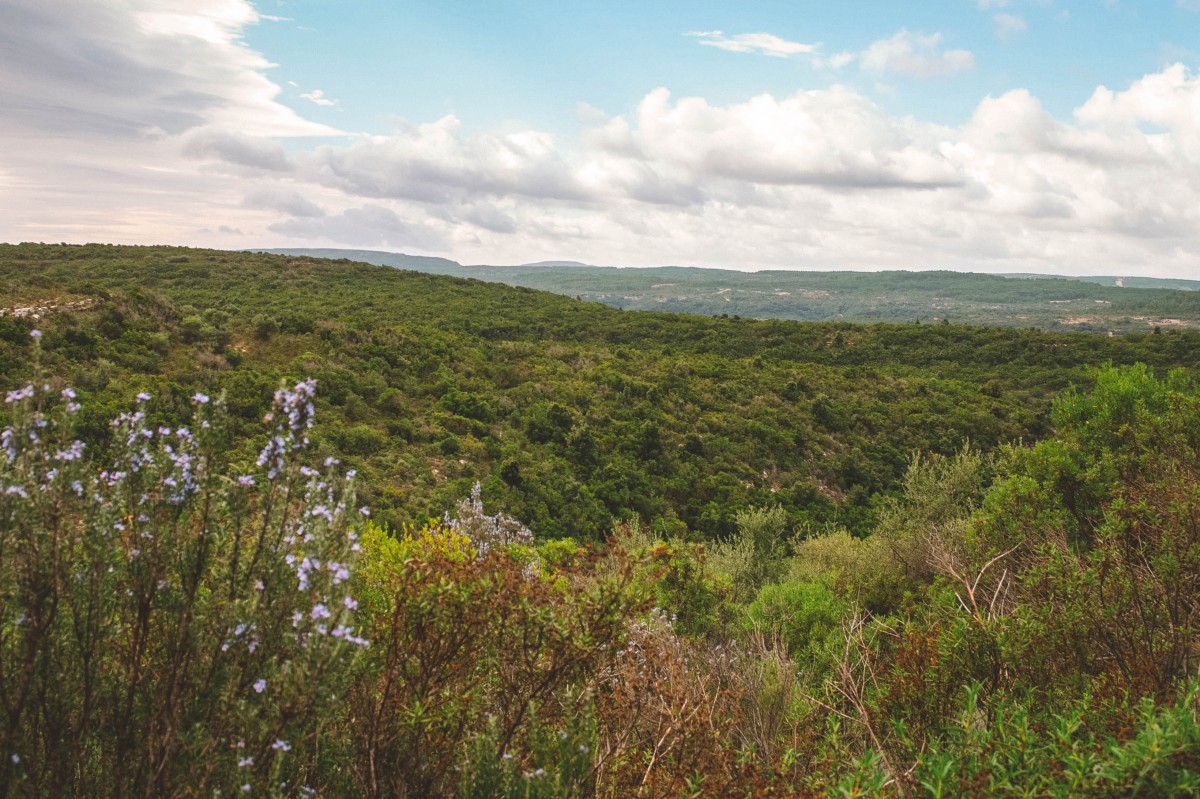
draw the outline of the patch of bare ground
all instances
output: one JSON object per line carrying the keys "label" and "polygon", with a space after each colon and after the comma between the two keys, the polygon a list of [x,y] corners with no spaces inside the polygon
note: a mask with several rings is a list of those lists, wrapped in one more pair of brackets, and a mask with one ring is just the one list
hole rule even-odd
{"label": "patch of bare ground", "polygon": [[48,315],[60,313],[74,313],[92,308],[96,303],[96,299],[88,298],[68,301],[62,300],[36,304],[20,305],[7,308],[0,308],[0,317],[7,316],[36,320]]}

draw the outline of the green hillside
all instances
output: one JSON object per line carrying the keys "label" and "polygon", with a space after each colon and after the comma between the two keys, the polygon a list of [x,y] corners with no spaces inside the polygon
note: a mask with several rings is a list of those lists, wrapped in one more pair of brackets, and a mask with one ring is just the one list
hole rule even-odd
{"label": "green hillside", "polygon": [[[795,524],[819,527],[836,522],[865,533],[880,497],[893,493],[913,451],[953,454],[969,439],[982,448],[1044,436],[1049,398],[1069,385],[1088,385],[1094,367],[1107,362],[1196,367],[1200,336],[1193,333],[1107,337],[929,324],[855,326],[625,312],[547,293],[342,261],[157,247],[19,245],[0,247],[0,288],[7,308],[60,305],[42,318],[49,368],[86,393],[86,433],[98,443],[104,420],[142,389],[157,396],[153,412],[165,420],[180,415],[194,391],[225,392],[250,454],[257,445],[249,439],[280,380],[315,377],[323,414],[314,435],[322,452],[340,455],[360,469],[365,500],[393,527],[440,515],[478,479],[488,500],[547,536],[604,537],[614,519],[640,517],[661,529],[712,539],[732,532],[734,514],[747,507],[779,502]],[[0,352],[0,377],[14,385],[29,373],[25,332],[33,323],[7,313]]]}
{"label": "green hillside", "polygon": [[1034,327],[1047,330],[1128,333],[1164,329],[1200,329],[1200,282],[1130,277],[1118,288],[1114,277],[1067,278],[1032,275],[993,275],[943,271],[826,272],[810,271],[773,271],[749,272],[681,267],[621,268],[580,265],[466,266],[447,260],[373,251],[295,249],[275,251],[296,255],[352,259],[396,267],[523,286],[596,301],[627,310],[646,310],[810,321],[903,322],[938,322],[945,318],[957,323],[1012,327]]}

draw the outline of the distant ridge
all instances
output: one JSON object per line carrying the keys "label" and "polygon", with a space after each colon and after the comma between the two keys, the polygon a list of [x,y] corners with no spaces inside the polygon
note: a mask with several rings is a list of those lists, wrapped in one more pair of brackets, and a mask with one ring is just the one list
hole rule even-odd
{"label": "distant ridge", "polygon": [[[1112,286],[1128,288],[1142,288],[1190,291],[1200,291],[1200,280],[1193,280],[1128,276],[1119,277],[1115,276],[1079,276],[1068,279],[1108,286]],[[1027,279],[1045,279],[1053,276],[1031,273],[1014,273],[1003,276],[1012,278]]]}
{"label": "distant ridge", "polygon": [[439,257],[419,256],[383,251],[330,248],[249,248],[246,252],[257,252],[298,257],[311,257],[335,260],[342,259],[439,274],[458,274],[464,267],[456,261]]}
{"label": "distant ridge", "polygon": [[1200,281],[1112,276],[1073,277],[1031,274],[994,274],[946,271],[830,271],[778,270],[747,272],[725,269],[670,266],[628,268],[595,266],[559,260],[517,265],[464,265],[450,259],[367,250],[286,248],[258,252],[358,261],[414,271],[501,283],[551,292],[625,309],[807,321],[886,322],[943,322],[1100,333],[1148,333],[1200,328]]}

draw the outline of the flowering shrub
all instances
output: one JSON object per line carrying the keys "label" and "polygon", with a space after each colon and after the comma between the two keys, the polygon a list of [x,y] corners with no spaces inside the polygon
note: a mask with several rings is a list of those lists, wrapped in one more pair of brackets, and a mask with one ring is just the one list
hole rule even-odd
{"label": "flowering shrub", "polygon": [[331,460],[321,472],[303,465],[303,455],[313,415],[313,381],[278,391],[267,419],[272,433],[254,468],[242,474],[221,461],[228,446],[223,404],[197,392],[190,425],[154,428],[146,422],[151,396],[139,394],[136,408],[112,420],[112,456],[99,464],[71,434],[73,415],[80,409],[73,391],[39,375],[31,384],[7,394],[13,421],[3,432],[0,459],[0,780],[0,795],[157,796],[302,793],[324,750],[330,698],[340,695],[350,659],[367,643],[356,630],[349,579],[358,548],[352,517],[352,474],[340,474]]}
{"label": "flowering shrub", "polygon": [[1194,796],[1200,788],[1200,696],[1195,681],[1200,577],[1199,398],[1180,376],[1161,384],[1143,370],[1102,374],[1094,401],[1071,396],[1058,407],[1065,424],[1057,439],[1006,454],[1000,482],[959,508],[955,474],[974,492],[979,472],[963,455],[953,468],[915,474],[873,543],[834,535],[801,541],[787,582],[777,544],[785,518],[773,511],[748,514],[736,569],[714,569],[700,544],[655,538],[634,521],[618,527],[606,550],[535,540],[523,524],[501,513],[485,514],[478,485],[443,521],[393,532],[354,513],[352,474],[330,459],[319,471],[305,464],[316,383],[307,380],[275,393],[266,443],[245,468],[227,461],[235,447],[222,401],[196,392],[184,424],[150,424],[164,408],[143,393],[110,423],[111,442],[85,447],[75,431],[95,427],[75,390],[35,370],[37,378],[4,395],[10,425],[0,432],[0,797],[304,796],[582,798],[893,796]]}
{"label": "flowering shrub", "polygon": [[530,546],[533,542],[533,533],[519,521],[504,514],[487,515],[483,508],[480,483],[475,482],[469,498],[458,501],[454,516],[447,512],[444,517],[443,526],[448,532],[463,536],[470,540],[481,557],[494,549],[515,545]]}

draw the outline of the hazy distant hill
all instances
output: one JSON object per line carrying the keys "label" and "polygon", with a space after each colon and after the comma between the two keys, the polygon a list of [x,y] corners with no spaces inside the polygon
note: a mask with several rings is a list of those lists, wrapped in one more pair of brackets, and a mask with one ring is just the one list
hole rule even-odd
{"label": "hazy distant hill", "polygon": [[[1132,276],[1128,277],[1100,276],[1083,276],[1070,279],[1110,286],[1121,286],[1129,288],[1169,289],[1191,291],[1200,291],[1200,280],[1170,279]],[[1007,275],[1014,278],[1045,279],[1046,275],[1027,273]]]}
{"label": "hazy distant hill", "polygon": [[453,260],[436,257],[420,256],[378,251],[329,248],[278,248],[265,250],[253,249],[249,251],[295,256],[323,258],[335,260],[342,259],[406,269],[434,274],[459,274],[465,267]]}
{"label": "hazy distant hill", "polygon": [[1132,332],[1159,329],[1200,328],[1200,281],[1125,277],[1122,289],[1114,276],[1071,278],[1037,275],[994,275],[940,271],[833,272],[787,271],[746,272],[688,267],[623,268],[591,266],[566,260],[513,266],[463,265],[450,260],[374,251],[329,249],[286,249],[267,252],[328,258],[343,258],[425,272],[478,279],[560,293],[623,308],[808,321],[913,322],[951,321],[986,325],[1100,332]]}

